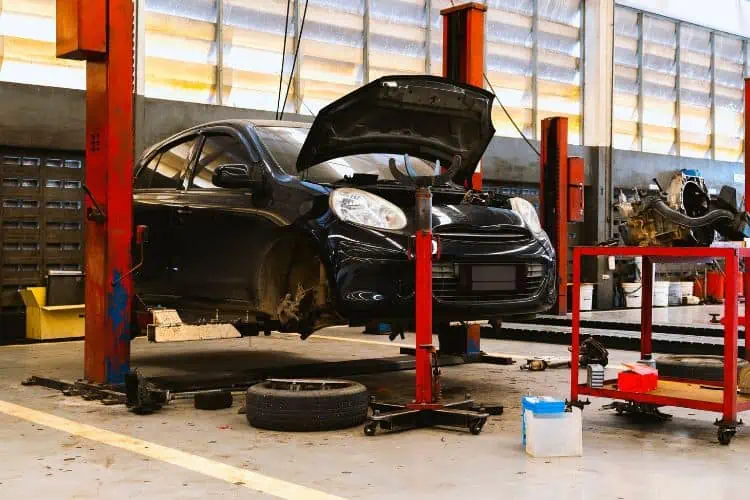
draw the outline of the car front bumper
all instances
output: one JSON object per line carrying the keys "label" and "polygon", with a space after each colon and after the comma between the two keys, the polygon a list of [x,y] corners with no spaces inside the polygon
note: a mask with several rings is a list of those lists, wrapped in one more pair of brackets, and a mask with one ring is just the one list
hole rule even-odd
{"label": "car front bumper", "polygon": [[[542,312],[553,306],[556,297],[554,253],[550,246],[537,239],[507,241],[500,238],[486,238],[468,235],[464,238],[447,238],[438,236],[440,254],[434,256],[433,269],[433,316],[435,321],[480,320]],[[329,239],[329,254],[332,269],[337,312],[354,324],[372,321],[407,321],[414,318],[415,261],[409,259],[410,237],[381,236],[378,232],[356,229],[369,234],[354,237],[333,233],[334,237]],[[506,270],[513,268],[515,275],[514,286],[495,290],[472,290],[461,276],[470,269],[493,269],[499,266]]]}

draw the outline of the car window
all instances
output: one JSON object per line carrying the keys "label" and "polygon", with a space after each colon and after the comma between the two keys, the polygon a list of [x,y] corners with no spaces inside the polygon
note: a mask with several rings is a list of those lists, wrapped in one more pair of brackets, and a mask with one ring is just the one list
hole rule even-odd
{"label": "car window", "polygon": [[187,171],[192,152],[199,137],[195,136],[187,138],[180,142],[169,147],[156,155],[143,167],[139,173],[135,183],[135,188],[140,189],[146,188],[167,189],[172,189],[180,187]]}
{"label": "car window", "polygon": [[134,189],[145,189],[151,187],[155,171],[161,156],[160,152],[150,159],[151,160],[138,171],[134,184]]}
{"label": "car window", "polygon": [[208,189],[219,188],[212,183],[212,177],[216,169],[221,165],[238,164],[246,165],[250,168],[251,176],[256,176],[261,174],[258,166],[251,159],[245,146],[236,137],[226,134],[210,135],[206,136],[198,161],[195,167],[191,188]]}

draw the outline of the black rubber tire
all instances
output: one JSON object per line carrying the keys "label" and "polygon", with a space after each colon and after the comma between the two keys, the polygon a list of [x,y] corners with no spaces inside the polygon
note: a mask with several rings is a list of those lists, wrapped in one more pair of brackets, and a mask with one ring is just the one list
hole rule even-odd
{"label": "black rubber tire", "polygon": [[222,390],[210,391],[195,394],[194,399],[194,405],[196,409],[207,410],[216,410],[230,408],[233,403],[233,397],[231,392]]}
{"label": "black rubber tire", "polygon": [[[722,356],[702,355],[661,355],[656,360],[656,367],[660,376],[676,377],[695,380],[718,381],[723,381],[723,373],[724,365]],[[738,359],[737,367],[739,372],[742,368],[748,366],[748,361],[742,359]]]}
{"label": "black rubber tire", "polygon": [[348,386],[321,390],[292,391],[272,388],[270,383],[265,382],[254,385],[248,389],[246,403],[246,417],[251,426],[264,429],[282,431],[320,431],[341,429],[361,425],[367,416],[369,397],[365,386],[355,382],[346,381]]}

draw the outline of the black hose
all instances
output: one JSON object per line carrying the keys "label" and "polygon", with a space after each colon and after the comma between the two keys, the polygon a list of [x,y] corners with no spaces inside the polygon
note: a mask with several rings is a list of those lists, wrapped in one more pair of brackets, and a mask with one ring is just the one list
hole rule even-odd
{"label": "black hose", "polygon": [[711,211],[703,216],[697,217],[690,217],[669,207],[663,200],[656,198],[647,198],[642,201],[642,205],[641,212],[652,209],[674,224],[694,229],[714,224],[719,221],[724,220],[733,220],[734,216],[730,211],[718,209]]}

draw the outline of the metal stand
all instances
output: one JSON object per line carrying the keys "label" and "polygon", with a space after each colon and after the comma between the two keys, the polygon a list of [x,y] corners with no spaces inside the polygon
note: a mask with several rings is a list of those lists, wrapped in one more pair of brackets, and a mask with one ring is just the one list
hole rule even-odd
{"label": "metal stand", "polygon": [[[440,403],[440,384],[436,350],[433,344],[432,313],[432,254],[440,251],[432,237],[432,201],[431,186],[443,183],[452,176],[461,165],[461,157],[456,154],[449,171],[441,175],[412,177],[402,173],[397,169],[395,160],[391,159],[389,166],[394,178],[404,184],[416,187],[415,236],[416,298],[416,349],[415,356],[416,382],[414,402],[407,404],[391,404],[379,403],[372,399],[370,405],[372,413],[366,420],[364,431],[367,436],[375,435],[378,426],[385,430],[417,428],[436,425],[467,429],[473,434],[479,434],[490,414],[467,397],[465,401],[449,404]],[[406,170],[410,173],[409,158],[405,155]]]}

